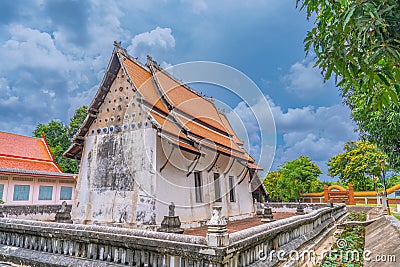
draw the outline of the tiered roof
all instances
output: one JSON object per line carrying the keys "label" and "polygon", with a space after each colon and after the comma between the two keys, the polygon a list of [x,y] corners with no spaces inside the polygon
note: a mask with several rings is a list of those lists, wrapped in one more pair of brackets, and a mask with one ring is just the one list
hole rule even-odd
{"label": "tiered roof", "polygon": [[204,146],[216,150],[221,153],[238,159],[247,163],[251,169],[259,169],[254,160],[243,148],[243,143],[235,134],[226,116],[220,113],[212,101],[204,97],[180,82],[164,70],[154,61],[149,57],[145,66],[127,54],[126,50],[116,45],[105,76],[95,97],[89,108],[88,116],[74,139],[74,144],[64,153],[66,157],[81,159],[84,138],[93,121],[97,116],[99,108],[103,102],[107,93],[117,74],[118,70],[122,67],[133,89],[138,92],[142,99],[150,120],[159,131],[162,137],[183,149],[196,153],[201,153],[198,146]]}
{"label": "tiered roof", "polygon": [[55,161],[51,153],[45,138],[35,138],[4,132],[0,132],[0,173],[7,173],[34,174],[55,176],[72,176],[68,174],[64,174]]}

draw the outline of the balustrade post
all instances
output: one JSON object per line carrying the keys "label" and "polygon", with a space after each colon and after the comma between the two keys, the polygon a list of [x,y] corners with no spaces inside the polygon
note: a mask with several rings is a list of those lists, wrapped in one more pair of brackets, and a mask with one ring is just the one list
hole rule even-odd
{"label": "balustrade post", "polygon": [[228,245],[229,245],[229,236],[227,232],[227,225],[225,219],[221,217],[221,211],[222,207],[220,206],[214,206],[213,209],[213,213],[212,217],[208,223],[207,222],[208,227],[207,236],[207,245],[213,247],[224,247]]}

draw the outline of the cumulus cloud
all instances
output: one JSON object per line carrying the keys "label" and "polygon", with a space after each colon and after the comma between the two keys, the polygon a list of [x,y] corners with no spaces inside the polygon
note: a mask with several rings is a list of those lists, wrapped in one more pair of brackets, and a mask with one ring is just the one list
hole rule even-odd
{"label": "cumulus cloud", "polygon": [[[324,164],[332,156],[341,152],[344,145],[347,141],[357,139],[357,135],[354,131],[354,126],[350,118],[350,112],[347,107],[339,104],[326,107],[317,107],[309,106],[298,108],[290,108],[286,110],[274,103],[270,97],[266,96],[270,107],[260,106],[260,102],[250,107],[247,106],[242,102],[237,105],[229,116],[234,120],[233,113],[237,114],[236,120],[232,123],[239,136],[246,142],[245,138],[243,128],[247,130],[246,134],[249,137],[247,143],[250,147],[250,151],[258,153],[261,151],[271,151],[270,147],[266,143],[264,148],[260,138],[265,138],[260,131],[257,120],[254,119],[253,113],[268,115],[267,109],[269,108],[272,112],[275,123],[278,136],[282,140],[278,145],[274,161],[273,168],[289,160],[292,160],[301,155],[309,156],[314,161]],[[238,116],[241,120],[238,124]],[[262,117],[258,119],[268,119]],[[243,127],[239,127],[241,122]],[[321,166],[325,171],[325,166]]]}
{"label": "cumulus cloud", "polygon": [[155,52],[156,49],[160,49],[164,50],[175,47],[175,39],[172,33],[171,28],[166,28],[156,27],[155,29],[148,32],[138,34],[132,38],[131,43],[127,49],[131,54],[138,56],[144,57],[144,53],[148,53]]}
{"label": "cumulus cloud", "polygon": [[290,68],[288,73],[282,77],[282,80],[285,85],[285,88],[288,92],[293,93],[302,99],[309,99],[319,95],[328,88],[325,86],[321,72],[318,68],[313,67],[315,63],[314,61],[304,60],[301,62],[297,62],[293,64]]}
{"label": "cumulus cloud", "polygon": [[[52,119],[58,119],[66,121],[73,113],[74,109],[84,104],[89,103],[90,99],[85,102],[81,98],[71,102],[78,90],[81,92],[89,89],[93,86],[93,82],[97,83],[95,76],[99,70],[93,67],[90,56],[77,55],[63,51],[57,46],[56,37],[50,33],[18,24],[8,26],[10,38],[0,45],[0,60],[8,64],[0,64],[0,75],[1,79],[0,88],[2,93],[0,99],[0,111],[4,122],[8,121],[10,129],[24,131],[19,133],[29,135],[33,126],[40,122],[45,123]],[[31,121],[31,127],[17,127],[18,123],[27,121]],[[102,70],[107,63],[103,62]]]}

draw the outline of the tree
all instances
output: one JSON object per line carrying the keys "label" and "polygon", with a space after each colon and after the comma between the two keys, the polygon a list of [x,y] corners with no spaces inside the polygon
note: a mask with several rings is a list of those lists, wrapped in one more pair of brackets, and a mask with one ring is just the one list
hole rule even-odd
{"label": "tree", "polygon": [[394,175],[390,177],[387,180],[387,188],[390,188],[398,184],[400,184],[400,176],[398,175]]}
{"label": "tree", "polygon": [[379,148],[386,154],[390,165],[393,169],[399,171],[400,169],[400,154],[397,152],[400,151],[400,135],[398,134],[400,130],[400,106],[391,103],[390,105],[379,110],[376,110],[361,104],[367,100],[365,94],[359,94],[353,95],[346,102],[351,106],[353,119],[357,122],[358,131],[362,139],[376,143]]}
{"label": "tree", "polygon": [[332,74],[336,74],[336,83],[341,90],[344,102],[351,108],[353,119],[357,124],[361,138],[375,143],[388,156],[388,160],[392,168],[400,171],[400,156],[397,152],[400,148],[400,138],[397,134],[400,130],[400,108],[399,104],[400,78],[400,1],[396,0],[337,0],[333,1],[317,0],[296,0],[297,5],[301,4],[301,9],[306,10],[308,18],[315,16],[314,27],[308,32],[304,41],[306,53],[314,52],[317,60],[316,64],[322,71],[325,80],[329,79]]}
{"label": "tree", "polygon": [[318,179],[319,175],[323,173],[322,172],[319,167],[306,156],[301,156],[296,159],[292,161],[286,162],[282,167],[280,171],[283,177],[279,185],[280,189],[285,193],[285,197],[290,199],[294,198],[298,199],[303,193],[314,191],[318,186],[320,182]]}
{"label": "tree", "polygon": [[88,107],[84,106],[78,109],[77,109],[74,115],[70,120],[69,125],[65,125],[61,122],[52,120],[47,124],[38,124],[33,132],[33,136],[39,138],[44,135],[56,162],[64,172],[72,173],[76,173],[78,172],[76,160],[69,159],[62,156],[64,152],[68,149],[72,142],[72,138],[75,133],[79,128],[86,116]]}
{"label": "tree", "polygon": [[82,106],[76,110],[73,116],[70,120],[70,121],[68,129],[68,135],[69,139],[72,139],[79,129],[81,125],[85,119],[88,113],[87,111],[88,107],[86,106]]}
{"label": "tree", "polygon": [[341,182],[353,184],[355,190],[359,191],[376,190],[378,180],[374,181],[375,177],[381,177],[381,168],[380,161],[386,157],[385,154],[378,149],[375,144],[365,141],[361,141],[355,142],[351,141],[346,143],[344,147],[344,153],[336,155],[329,159],[327,164],[329,167],[328,172],[331,177],[338,176]]}
{"label": "tree", "polygon": [[301,8],[306,10],[308,18],[316,14],[314,26],[308,33],[304,41],[306,53],[313,51],[317,59],[316,64],[322,71],[325,80],[329,79],[333,72],[336,76],[337,85],[341,88],[343,96],[346,98],[355,93],[365,93],[367,104],[376,107],[388,106],[392,103],[398,104],[398,96],[400,89],[400,1],[396,0],[337,0],[333,1],[319,0],[296,0],[296,4],[302,3]]}
{"label": "tree", "polygon": [[304,193],[312,192],[321,189],[321,182],[317,179],[322,172],[319,167],[306,156],[301,156],[296,159],[285,163],[277,170],[269,173],[264,179],[264,184],[268,192],[270,193],[270,197],[276,199],[282,199],[286,201],[296,198],[297,199]]}
{"label": "tree", "polygon": [[264,185],[269,194],[269,197],[273,199],[280,199],[282,198],[282,194],[280,192],[279,188],[279,183],[282,178],[282,174],[278,171],[272,171],[271,173],[270,171],[264,179]]}

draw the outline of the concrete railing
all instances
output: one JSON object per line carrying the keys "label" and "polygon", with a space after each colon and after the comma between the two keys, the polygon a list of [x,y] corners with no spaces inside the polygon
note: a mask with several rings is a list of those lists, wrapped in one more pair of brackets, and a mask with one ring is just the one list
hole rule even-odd
{"label": "concrete railing", "polygon": [[[53,221],[57,212],[61,209],[61,205],[54,204],[42,205],[14,205],[0,204],[0,217],[15,218],[25,219],[30,220]],[[71,211],[71,204],[66,206],[67,211]]]}
{"label": "concrete railing", "polygon": [[[297,248],[318,234],[336,219],[346,213],[345,205],[339,205],[332,208],[323,208],[304,215],[294,217],[266,224],[230,234],[220,232],[214,226],[214,231],[208,233],[206,237],[191,236],[131,229],[91,225],[78,225],[55,223],[39,222],[6,218],[0,218],[0,259],[12,261],[28,265],[34,264],[42,266],[165,266],[248,266],[262,261],[262,254],[267,255],[273,250],[289,250]],[[226,243],[216,242],[214,234],[221,235],[225,235]],[[271,266],[277,262],[276,258],[270,261],[263,262],[263,266]]]}
{"label": "concrete railing", "polygon": [[281,220],[258,226],[230,234],[230,242],[229,251],[232,256],[229,260],[229,266],[249,266],[253,264],[262,262],[262,266],[274,266],[278,261],[278,253],[281,258],[286,254],[293,250],[297,249],[305,243],[315,237],[335,221],[346,213],[346,209],[345,204],[339,204],[332,208],[325,207],[314,211],[308,214],[292,217],[287,219]]}

